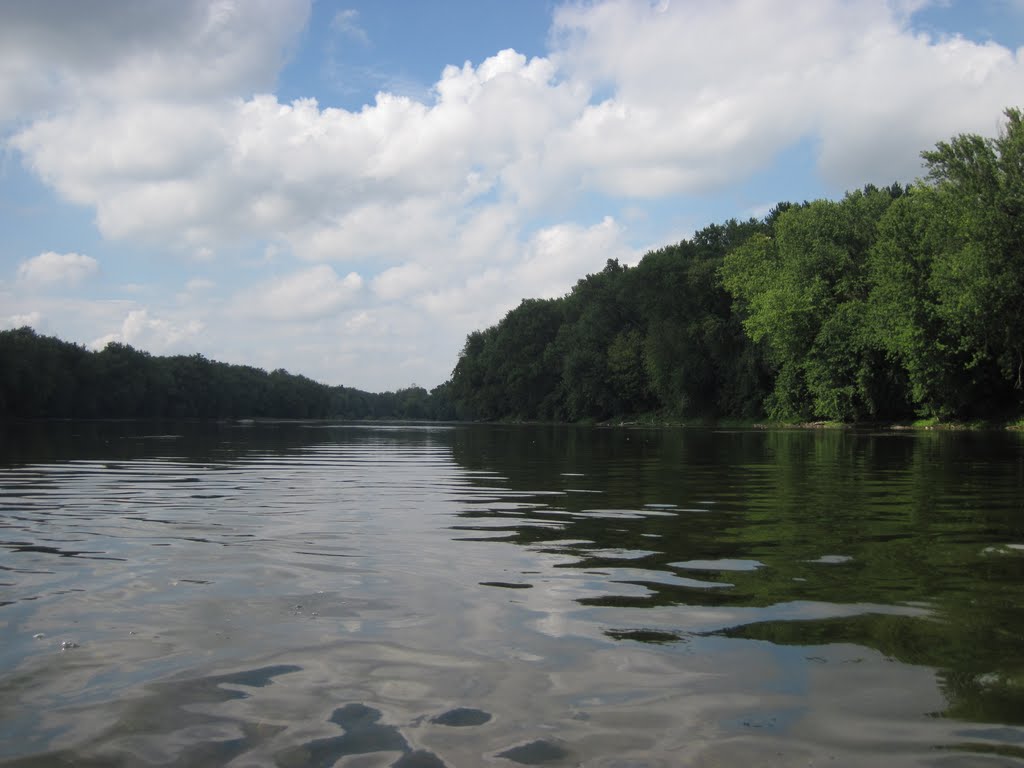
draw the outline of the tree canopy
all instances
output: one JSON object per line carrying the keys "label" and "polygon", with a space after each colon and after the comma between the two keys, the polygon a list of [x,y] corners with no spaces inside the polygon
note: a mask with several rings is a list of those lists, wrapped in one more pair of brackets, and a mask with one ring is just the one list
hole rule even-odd
{"label": "tree canopy", "polygon": [[567,296],[545,301],[525,300],[496,325],[468,337],[452,376],[451,393],[461,417],[489,419],[596,420],[661,410],[677,415],[713,417],[758,415],[771,376],[762,345],[747,336],[717,273],[727,253],[754,235],[771,231],[770,223],[732,220],[700,230],[693,239],[649,253],[633,268],[610,259],[602,271],[579,280]]}
{"label": "tree canopy", "polygon": [[836,200],[778,204],[764,220],[730,221],[704,228],[688,240],[648,254],[633,268],[610,261],[601,272],[583,278],[565,297],[545,302],[525,301],[493,327],[470,335],[455,369],[450,390],[460,413],[473,418],[598,419],[651,412],[680,417],[768,417],[779,420],[890,421],[924,416],[944,419],[1019,417],[1024,405],[1024,123],[1020,109],[1007,109],[1003,129],[995,139],[963,134],[922,153],[927,175],[912,186],[865,187]]}
{"label": "tree canopy", "polygon": [[269,372],[252,367],[212,361],[201,355],[158,357],[116,342],[97,352],[51,337],[41,336],[28,327],[0,332],[0,417],[41,418],[343,418],[446,419],[455,416],[445,384],[430,392],[415,386],[393,392],[371,393],[342,386],[328,386],[281,369]]}

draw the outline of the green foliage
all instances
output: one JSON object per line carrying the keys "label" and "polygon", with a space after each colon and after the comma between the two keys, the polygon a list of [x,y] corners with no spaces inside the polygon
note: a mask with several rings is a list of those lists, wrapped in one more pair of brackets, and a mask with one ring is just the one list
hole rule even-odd
{"label": "green foliage", "polygon": [[449,386],[455,415],[462,419],[527,418],[559,418],[561,414],[555,389],[558,381],[558,365],[550,350],[561,325],[564,309],[558,301],[526,300],[518,307],[510,311],[502,321],[499,327],[469,334]]}
{"label": "green foliage", "polygon": [[620,413],[632,412],[635,408],[634,397],[642,397],[646,387],[645,376],[635,350],[626,350],[629,336],[624,336],[614,354],[610,354],[610,348],[619,334],[637,327],[638,318],[623,289],[629,269],[610,259],[603,271],[580,280],[565,301],[567,322],[560,328],[554,354],[561,359],[561,391],[568,417],[573,420],[588,419],[604,419]]}
{"label": "green foliage", "polygon": [[456,415],[447,384],[429,393],[416,386],[397,391],[374,394],[344,387],[330,387],[280,369],[269,374],[260,369],[211,361],[201,355],[155,357],[124,344],[110,343],[100,352],[90,352],[80,346],[38,334],[29,327],[0,332],[0,418],[304,418],[450,419]]}
{"label": "green foliage", "polygon": [[884,349],[877,341],[865,306],[871,289],[867,255],[877,239],[877,222],[903,191],[897,184],[887,190],[869,186],[836,202],[822,200],[785,210],[776,216],[773,235],[756,236],[726,256],[722,269],[724,286],[735,296],[744,316],[744,326],[753,340],[767,343],[771,360],[779,367],[774,388],[766,403],[770,417],[785,421],[811,418],[841,421],[902,417],[910,409],[900,383],[901,374],[887,358]]}
{"label": "green foliage", "polygon": [[712,225],[697,233],[692,240],[647,255],[637,267],[638,298],[646,324],[646,365],[652,387],[664,410],[680,416],[755,416],[759,414],[768,374],[762,347],[746,337],[732,304],[719,279],[718,270],[728,250],[767,230],[766,224],[754,221],[740,222],[732,220],[723,225]]}
{"label": "green foliage", "polygon": [[596,420],[662,411],[669,415],[687,415],[752,417],[759,415],[769,375],[761,346],[747,338],[718,277],[718,268],[727,251],[767,226],[760,221],[732,221],[700,230],[692,240],[651,253],[632,269],[610,260],[601,272],[584,277],[566,297],[543,302],[525,301],[494,327],[470,334],[452,376],[452,390],[459,416],[482,419]]}
{"label": "green foliage", "polygon": [[609,375],[609,383],[625,402],[636,403],[646,402],[650,398],[645,363],[644,336],[638,328],[631,327],[617,333],[607,349],[607,367]]}
{"label": "green foliage", "polygon": [[1004,129],[995,140],[964,134],[923,153],[929,176],[883,218],[880,224],[881,237],[872,254],[873,308],[882,345],[908,372],[913,400],[923,415],[947,418],[987,417],[1021,409],[1024,380],[1024,124],[1020,110],[1008,109]]}

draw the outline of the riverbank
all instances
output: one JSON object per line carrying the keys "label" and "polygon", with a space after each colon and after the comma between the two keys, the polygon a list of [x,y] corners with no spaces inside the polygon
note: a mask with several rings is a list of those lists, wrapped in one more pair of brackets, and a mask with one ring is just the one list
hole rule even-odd
{"label": "riverbank", "polygon": [[[622,417],[590,423],[596,426],[615,427],[665,427],[684,428],[688,427],[742,429],[863,430],[922,431],[976,431],[995,430],[1024,431],[1024,418],[995,420],[941,421],[934,419],[894,422],[859,422],[851,423],[831,421],[777,422],[754,419],[747,420],[737,419],[687,419],[646,415],[642,417]],[[583,425],[588,422],[576,422]]]}

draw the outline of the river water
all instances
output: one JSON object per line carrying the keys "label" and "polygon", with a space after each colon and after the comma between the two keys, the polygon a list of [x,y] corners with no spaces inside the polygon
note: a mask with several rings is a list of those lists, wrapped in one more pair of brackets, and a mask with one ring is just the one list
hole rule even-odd
{"label": "river water", "polygon": [[0,446],[0,764],[18,766],[507,766],[953,766],[1024,765],[1024,440],[1020,434],[678,430],[526,426],[280,423],[206,424],[97,423],[5,425]]}

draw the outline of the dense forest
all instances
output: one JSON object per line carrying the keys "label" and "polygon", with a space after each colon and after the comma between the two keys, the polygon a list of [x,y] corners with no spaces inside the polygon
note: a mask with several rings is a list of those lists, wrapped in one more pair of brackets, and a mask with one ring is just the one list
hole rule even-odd
{"label": "dense forest", "polygon": [[468,335],[450,380],[429,392],[417,387],[380,394],[320,384],[302,376],[210,361],[200,355],[157,357],[118,343],[96,352],[24,328],[0,333],[0,417],[364,418],[585,421],[649,416],[706,420],[768,418],[780,422],[1018,419],[1024,414],[1024,118],[1020,109],[1007,109],[1003,129],[995,139],[963,134],[922,153],[927,175],[912,186],[866,187],[837,200],[779,204],[764,218],[710,225],[680,243],[649,253],[633,268],[610,260],[601,272],[584,277],[561,299],[526,299],[494,326]]}
{"label": "dense forest", "polygon": [[602,272],[582,278],[566,297],[524,301],[493,327],[469,334],[451,379],[451,395],[460,418],[501,419],[599,420],[640,414],[709,419],[766,417],[783,422],[826,420],[845,422],[932,419],[1020,418],[1024,401],[1024,127],[1020,109],[1007,109],[1004,128],[996,139],[964,134],[921,154],[928,174],[913,186],[866,187],[839,200],[779,205],[764,219],[709,226],[677,245],[647,254],[634,268],[610,260]]}
{"label": "dense forest", "polygon": [[38,335],[30,327],[0,332],[0,417],[105,418],[251,418],[449,419],[455,415],[446,397],[446,384],[430,392],[418,387],[377,394],[341,386],[328,386],[280,369],[269,373],[260,369],[208,360],[201,355],[159,357],[113,342],[97,353],[55,338]]}

